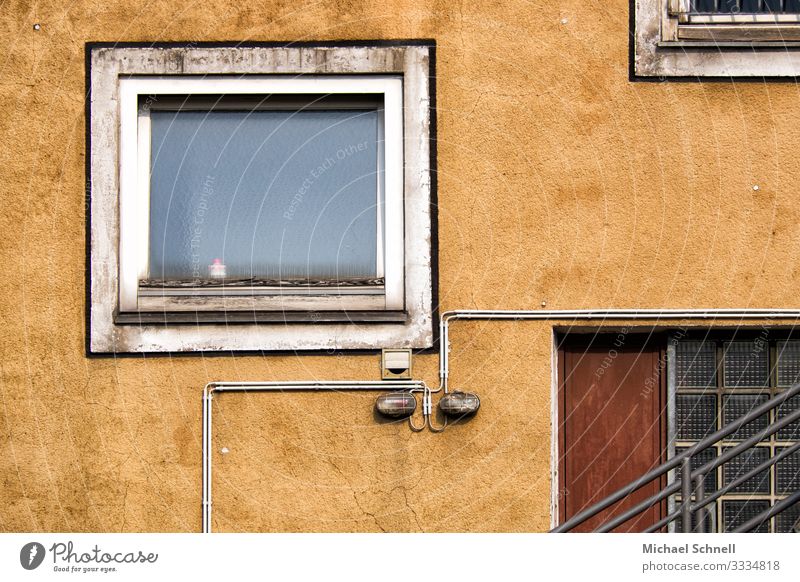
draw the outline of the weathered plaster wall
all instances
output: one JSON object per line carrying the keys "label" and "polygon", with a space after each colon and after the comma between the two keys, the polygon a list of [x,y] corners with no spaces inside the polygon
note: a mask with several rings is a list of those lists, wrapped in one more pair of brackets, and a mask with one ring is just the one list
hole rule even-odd
{"label": "weathered plaster wall", "polygon": [[[378,378],[377,356],[265,356],[86,359],[84,355],[84,41],[267,40],[434,38],[438,41],[440,299],[444,308],[606,307],[797,307],[799,221],[796,186],[800,173],[800,95],[794,83],[629,83],[628,78],[628,2],[586,2],[318,1],[139,1],[4,2],[0,24],[0,169],[2,264],[0,271],[0,480],[0,530],[198,531],[200,527],[200,393],[209,380]],[[411,434],[405,425],[383,424],[373,417],[371,395],[222,395],[215,403],[214,530],[349,531],[538,531],[549,527],[551,327],[546,323],[460,323],[453,329],[452,386],[475,388],[484,404],[478,417],[440,434]],[[416,360],[417,375],[435,385],[438,360],[433,354]]]}

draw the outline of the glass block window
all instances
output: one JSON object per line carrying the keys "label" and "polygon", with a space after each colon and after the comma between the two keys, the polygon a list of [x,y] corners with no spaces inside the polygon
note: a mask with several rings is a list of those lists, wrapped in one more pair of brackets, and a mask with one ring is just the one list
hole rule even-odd
{"label": "glass block window", "polygon": [[678,385],[684,387],[716,387],[716,372],[717,368],[716,357],[716,347],[713,342],[699,342],[687,341],[678,343],[676,347],[678,355],[676,365]]}
{"label": "glass block window", "polygon": [[790,386],[800,381],[800,342],[796,341],[781,341],[777,343],[777,386],[785,388]]}
{"label": "glass block window", "polygon": [[776,526],[775,531],[779,533],[800,533],[800,504],[795,504],[794,506],[784,511],[775,518]]}
{"label": "glass block window", "polygon": [[[794,421],[778,431],[778,439],[787,441],[800,440],[800,421]],[[777,408],[776,413],[778,419],[782,418],[796,410],[800,405],[800,396],[796,396],[784,402],[781,406]]]}
{"label": "glass block window", "polygon": [[[722,502],[722,512],[724,521],[722,530],[726,532],[732,531],[737,527],[741,525],[765,511],[769,508],[771,502],[762,500],[731,500]],[[770,531],[769,526],[769,520],[752,531],[760,533],[765,533]]]}
{"label": "glass block window", "polygon": [[678,394],[676,400],[677,416],[680,420],[677,426],[678,438],[682,440],[700,440],[717,430],[717,395]]}
{"label": "glass block window", "polygon": [[[722,423],[723,426],[730,424],[745,415],[758,406],[768,401],[769,395],[732,394],[723,396]],[[769,413],[743,426],[729,437],[730,440],[743,440],[754,436],[764,431],[767,427],[769,423]]]}
{"label": "glass block window", "polygon": [[[674,407],[670,428],[675,454],[679,454],[719,429],[747,414],[756,407],[781,394],[789,387],[800,381],[800,340],[777,339],[770,336],[778,333],[764,328],[756,337],[736,337],[673,341],[674,359],[671,363],[670,406]],[[796,451],[775,464],[736,484],[709,507],[713,515],[712,522],[716,531],[730,531],[792,492],[800,490],[800,451]],[[773,435],[764,437],[753,447],[707,475],[704,490],[706,496],[734,483],[800,439],[800,422],[794,422]],[[800,397],[794,397],[772,411],[743,426],[724,440],[707,449],[692,460],[692,469],[707,463],[742,441],[762,433],[771,423],[795,411],[800,405]],[[793,530],[800,515],[800,504],[783,514],[774,517],[759,527],[757,531],[789,532]],[[681,503],[678,495],[673,498],[673,503]]]}
{"label": "glass block window", "polygon": [[[766,462],[769,458],[770,450],[765,447],[757,447],[735,457],[723,466],[723,485],[727,485],[748,473],[762,463]],[[770,471],[767,469],[748,479],[731,490],[731,493],[757,493],[770,494]]]}
{"label": "glass block window", "polygon": [[724,347],[724,384],[729,387],[768,387],[769,366],[768,359],[768,343],[760,339],[752,342],[738,341],[726,343]]}
{"label": "glass block window", "polygon": [[800,451],[796,451],[780,461],[776,465],[776,470],[777,490],[778,494],[784,495],[789,494],[800,489]]}

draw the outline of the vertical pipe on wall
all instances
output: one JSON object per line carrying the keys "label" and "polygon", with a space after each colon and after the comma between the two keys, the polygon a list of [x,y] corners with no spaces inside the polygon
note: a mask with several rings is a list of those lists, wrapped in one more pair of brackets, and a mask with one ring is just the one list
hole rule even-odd
{"label": "vertical pipe on wall", "polygon": [[691,467],[691,457],[687,457],[683,459],[681,466],[681,503],[682,529],[683,533],[689,533],[692,531],[691,516],[691,500],[692,490]]}
{"label": "vertical pipe on wall", "polygon": [[424,381],[416,380],[406,381],[294,381],[278,382],[212,382],[207,384],[203,393],[203,406],[202,463],[203,467],[202,502],[202,533],[212,533],[212,508],[212,405],[214,392],[276,392],[309,391],[399,391],[403,390],[416,391],[423,391],[423,397],[428,388]]}

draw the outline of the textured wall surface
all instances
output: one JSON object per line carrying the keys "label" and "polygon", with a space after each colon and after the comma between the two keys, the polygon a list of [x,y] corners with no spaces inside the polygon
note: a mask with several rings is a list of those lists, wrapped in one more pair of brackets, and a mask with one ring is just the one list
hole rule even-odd
{"label": "textured wall surface", "polygon": [[[89,41],[174,41],[434,38],[438,42],[440,299],[444,309],[550,307],[797,307],[800,208],[796,191],[800,170],[799,89],[794,83],[725,82],[635,83],[628,82],[628,2],[562,2],[344,1],[60,1],[3,2],[0,20],[0,196],[0,261],[0,530],[199,531],[201,389],[210,380],[378,379],[378,356],[153,357],[88,359],[84,356],[84,42]],[[439,434],[412,434],[404,424],[386,424],[374,418],[372,394],[222,395],[215,400],[214,530],[224,531],[542,531],[550,525],[551,324],[475,322],[454,325],[451,386],[475,389],[484,402],[479,416]],[[437,356],[418,357],[415,375],[436,385]]]}

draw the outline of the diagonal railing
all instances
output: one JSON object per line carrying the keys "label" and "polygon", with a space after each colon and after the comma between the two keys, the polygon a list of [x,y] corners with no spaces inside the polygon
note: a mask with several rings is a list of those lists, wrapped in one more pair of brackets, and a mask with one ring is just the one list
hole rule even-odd
{"label": "diagonal railing", "polygon": [[[739,455],[751,449],[759,442],[800,419],[800,407],[771,423],[763,430],[728,449],[712,460],[695,469],[691,469],[691,461],[697,455],[772,410],[779,407],[791,398],[800,394],[800,384],[796,384],[777,396],[752,409],[745,415],[732,422],[598,502],[578,513],[551,531],[555,533],[569,532],[653,481],[662,477],[674,469],[679,469],[679,478],[659,491],[603,523],[593,531],[608,532],[679,492],[682,496],[679,508],[645,529],[648,533],[658,531],[676,519],[681,518],[683,532],[706,532],[708,505],[754,476],[800,449],[800,442],[788,447],[735,479],[709,496],[705,496],[704,483],[707,475]],[[778,501],[768,509],[737,527],[734,532],[750,532],[767,520],[792,506],[800,500],[800,490]]]}

